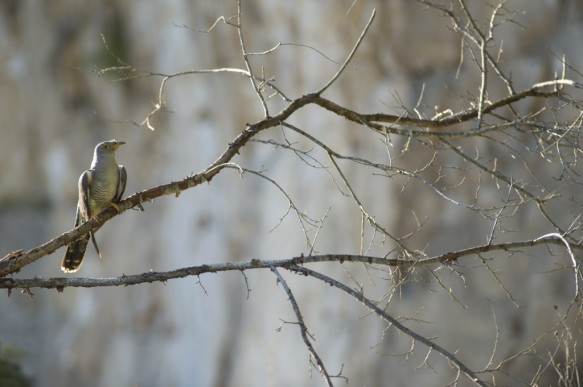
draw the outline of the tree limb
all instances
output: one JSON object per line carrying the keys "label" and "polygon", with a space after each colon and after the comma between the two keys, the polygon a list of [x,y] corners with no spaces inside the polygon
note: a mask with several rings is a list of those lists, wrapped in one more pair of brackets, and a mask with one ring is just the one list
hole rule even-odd
{"label": "tree limb", "polygon": [[[329,254],[306,256],[300,256],[289,259],[277,260],[261,260],[255,259],[244,261],[187,267],[171,271],[159,272],[150,271],[134,275],[125,275],[113,278],[93,278],[65,277],[45,278],[39,277],[24,279],[8,277],[0,277],[0,288],[12,289],[17,288],[23,289],[38,288],[54,288],[61,289],[65,287],[101,287],[124,286],[155,282],[164,282],[172,279],[183,278],[190,276],[198,276],[202,274],[230,271],[242,271],[256,269],[287,268],[294,266],[325,262],[337,262],[341,264],[346,262],[359,263],[389,267],[409,268],[441,264],[449,264],[457,261],[462,258],[488,252],[507,251],[512,251],[523,248],[547,245],[565,246],[564,239],[552,234],[531,240],[494,244],[488,244],[460,250],[447,252],[436,256],[420,259],[411,259],[389,258],[362,255],[340,254]],[[50,242],[61,239],[77,230],[81,233],[85,229],[89,229],[90,221]],[[21,258],[12,258],[8,255],[0,261],[0,268],[5,268],[12,259],[23,259]],[[574,250],[583,251],[583,246],[571,244],[567,246]]]}

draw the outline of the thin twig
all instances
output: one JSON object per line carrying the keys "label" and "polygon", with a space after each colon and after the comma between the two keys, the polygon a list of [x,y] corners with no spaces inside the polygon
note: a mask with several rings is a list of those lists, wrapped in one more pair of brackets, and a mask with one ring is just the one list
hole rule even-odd
{"label": "thin twig", "polygon": [[342,65],[334,75],[321,89],[316,92],[317,95],[321,95],[325,91],[335,82],[345,69],[352,58],[356,52],[362,41],[373,21],[376,15],[376,9],[373,9],[372,13],[366,25],[353,48],[346,59]]}
{"label": "thin twig", "polygon": [[265,99],[257,85],[255,79],[250,62],[249,63],[248,55],[246,51],[246,47],[244,42],[243,31],[241,16],[241,6],[242,0],[237,0],[237,19],[238,23],[237,27],[238,33],[242,56],[246,66],[247,70],[250,75],[249,78],[251,82],[253,89],[258,97],[260,101],[263,108],[264,117],[269,117],[269,113],[267,105]]}
{"label": "thin twig", "polygon": [[301,312],[294,296],[286,281],[275,267],[271,267],[270,269],[275,275],[278,281],[282,286],[287,295],[299,325],[302,338],[310,354],[314,359],[320,373],[325,381],[327,386],[333,386],[330,375],[328,373],[323,362],[310,341],[308,334],[308,330],[302,316]]}
{"label": "thin twig", "polygon": [[574,302],[579,296],[579,283],[578,278],[579,272],[578,265],[571,248],[568,242],[561,234],[555,233],[550,233],[539,237],[534,240],[535,242],[538,241],[551,238],[558,240],[564,245],[568,252],[572,267],[574,271],[575,279],[575,293],[573,299]]}
{"label": "thin twig", "polygon": [[389,324],[413,339],[425,345],[431,349],[439,353],[452,363],[471,381],[477,385],[485,387],[487,385],[478,378],[476,374],[471,370],[460,360],[453,354],[424,336],[415,332],[398,321],[367,298],[360,292],[354,290],[340,282],[320,273],[304,267],[296,266],[287,269],[303,275],[307,275],[318,279],[345,292],[365,305],[369,309],[375,313]]}

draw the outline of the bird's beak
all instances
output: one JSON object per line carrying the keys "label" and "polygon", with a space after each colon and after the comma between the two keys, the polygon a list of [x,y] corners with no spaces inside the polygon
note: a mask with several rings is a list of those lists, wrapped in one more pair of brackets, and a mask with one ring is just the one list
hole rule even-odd
{"label": "bird's beak", "polygon": [[115,141],[115,148],[118,149],[119,147],[120,146],[126,143],[122,141]]}

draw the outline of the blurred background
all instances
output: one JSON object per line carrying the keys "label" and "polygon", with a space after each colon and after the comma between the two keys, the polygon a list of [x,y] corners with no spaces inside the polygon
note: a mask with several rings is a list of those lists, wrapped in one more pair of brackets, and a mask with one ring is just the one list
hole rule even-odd
{"label": "blurred background", "polygon": [[[218,157],[245,125],[262,119],[262,108],[247,79],[237,74],[201,74],[172,78],[166,88],[167,109],[152,117],[155,132],[139,125],[157,103],[160,76],[147,76],[126,80],[116,72],[98,73],[100,69],[128,64],[136,69],[125,76],[227,67],[244,68],[236,29],[222,22],[205,33],[220,16],[236,16],[236,1],[136,0],[132,1],[4,0],[0,4],[0,257],[15,249],[30,249],[73,228],[79,175],[90,165],[94,145],[109,138],[126,141],[116,159],[128,169],[127,195],[201,171]],[[33,291],[34,297],[18,292],[0,295],[0,359],[13,373],[6,385],[59,386],[323,386],[316,369],[310,376],[308,355],[296,324],[288,299],[269,270],[240,273],[224,273],[131,287]],[[244,1],[244,30],[248,52],[261,52],[288,42],[269,54],[251,57],[251,64],[293,99],[318,89],[336,72],[376,7],[377,17],[350,66],[324,96],[359,112],[403,113],[401,104],[412,109],[423,93],[422,112],[430,117],[443,109],[462,109],[467,92],[477,93],[480,74],[469,56],[460,66],[460,39],[444,16],[411,0],[252,1]],[[96,235],[103,257],[101,261],[90,245],[83,268],[74,276],[107,277],[250,259],[283,259],[310,253],[301,224],[293,213],[283,219],[289,204],[276,187],[255,176],[224,170],[210,184],[144,204],[146,212],[129,211],[107,223]],[[573,295],[573,276],[564,257],[551,256],[544,247],[510,258],[503,254],[490,264],[497,277],[476,261],[468,262],[463,277],[444,269],[440,276],[454,294],[453,298],[430,276],[420,277],[397,292],[388,309],[392,316],[416,316],[411,326],[458,355],[473,369],[485,368],[492,353],[498,361],[528,348],[535,338],[543,337],[528,354],[504,365],[503,385],[527,385],[546,356],[562,344],[543,335],[554,329],[559,314]],[[451,383],[456,373],[436,354],[424,365],[426,350],[419,344],[405,362],[412,341],[369,314],[361,305],[318,281],[284,273],[297,298],[318,350],[331,375],[342,372],[353,386],[431,386]],[[509,0],[505,7],[516,22],[503,24],[495,31],[503,64],[518,91],[560,75],[562,54],[575,69],[583,69],[583,2],[575,0]],[[410,246],[434,254],[483,243],[491,225],[423,190],[402,192],[405,185],[371,177],[371,172],[344,163],[345,172],[375,220],[399,236],[411,230],[415,205],[421,221],[427,216],[433,221]],[[251,142],[234,161],[250,169],[263,169],[291,195],[298,207],[316,220],[326,217],[315,250],[322,253],[360,253],[361,216],[353,201],[340,193],[324,170],[310,167],[290,151]],[[343,154],[375,157],[386,152],[379,138],[316,107],[306,107],[289,120]],[[360,266],[314,265],[353,286],[364,281],[370,298],[383,296],[395,284],[389,272],[366,271]],[[64,248],[18,272],[17,278],[62,276],[60,264]],[[513,239],[542,235],[550,229],[528,210],[513,219]],[[314,145],[280,128],[272,128],[257,139],[287,139],[306,150]],[[483,18],[492,12],[486,1],[469,1],[473,13]],[[384,257],[392,247],[376,239],[367,253]],[[279,97],[269,100],[272,115],[286,105]],[[505,95],[505,87],[493,84],[490,99]],[[331,165],[321,150],[314,150],[314,156]],[[580,335],[580,321],[573,320],[573,335]],[[405,146],[404,139],[394,138],[395,146]],[[479,150],[487,159],[490,151],[485,147]]]}

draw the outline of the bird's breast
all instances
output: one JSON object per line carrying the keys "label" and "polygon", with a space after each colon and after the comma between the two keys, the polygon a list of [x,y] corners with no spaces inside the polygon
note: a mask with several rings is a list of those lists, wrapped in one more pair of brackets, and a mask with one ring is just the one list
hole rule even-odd
{"label": "bird's breast", "polygon": [[116,170],[115,173],[107,173],[102,176],[94,176],[93,183],[89,188],[88,197],[89,206],[93,217],[109,207],[116,193],[118,184],[119,177]]}

